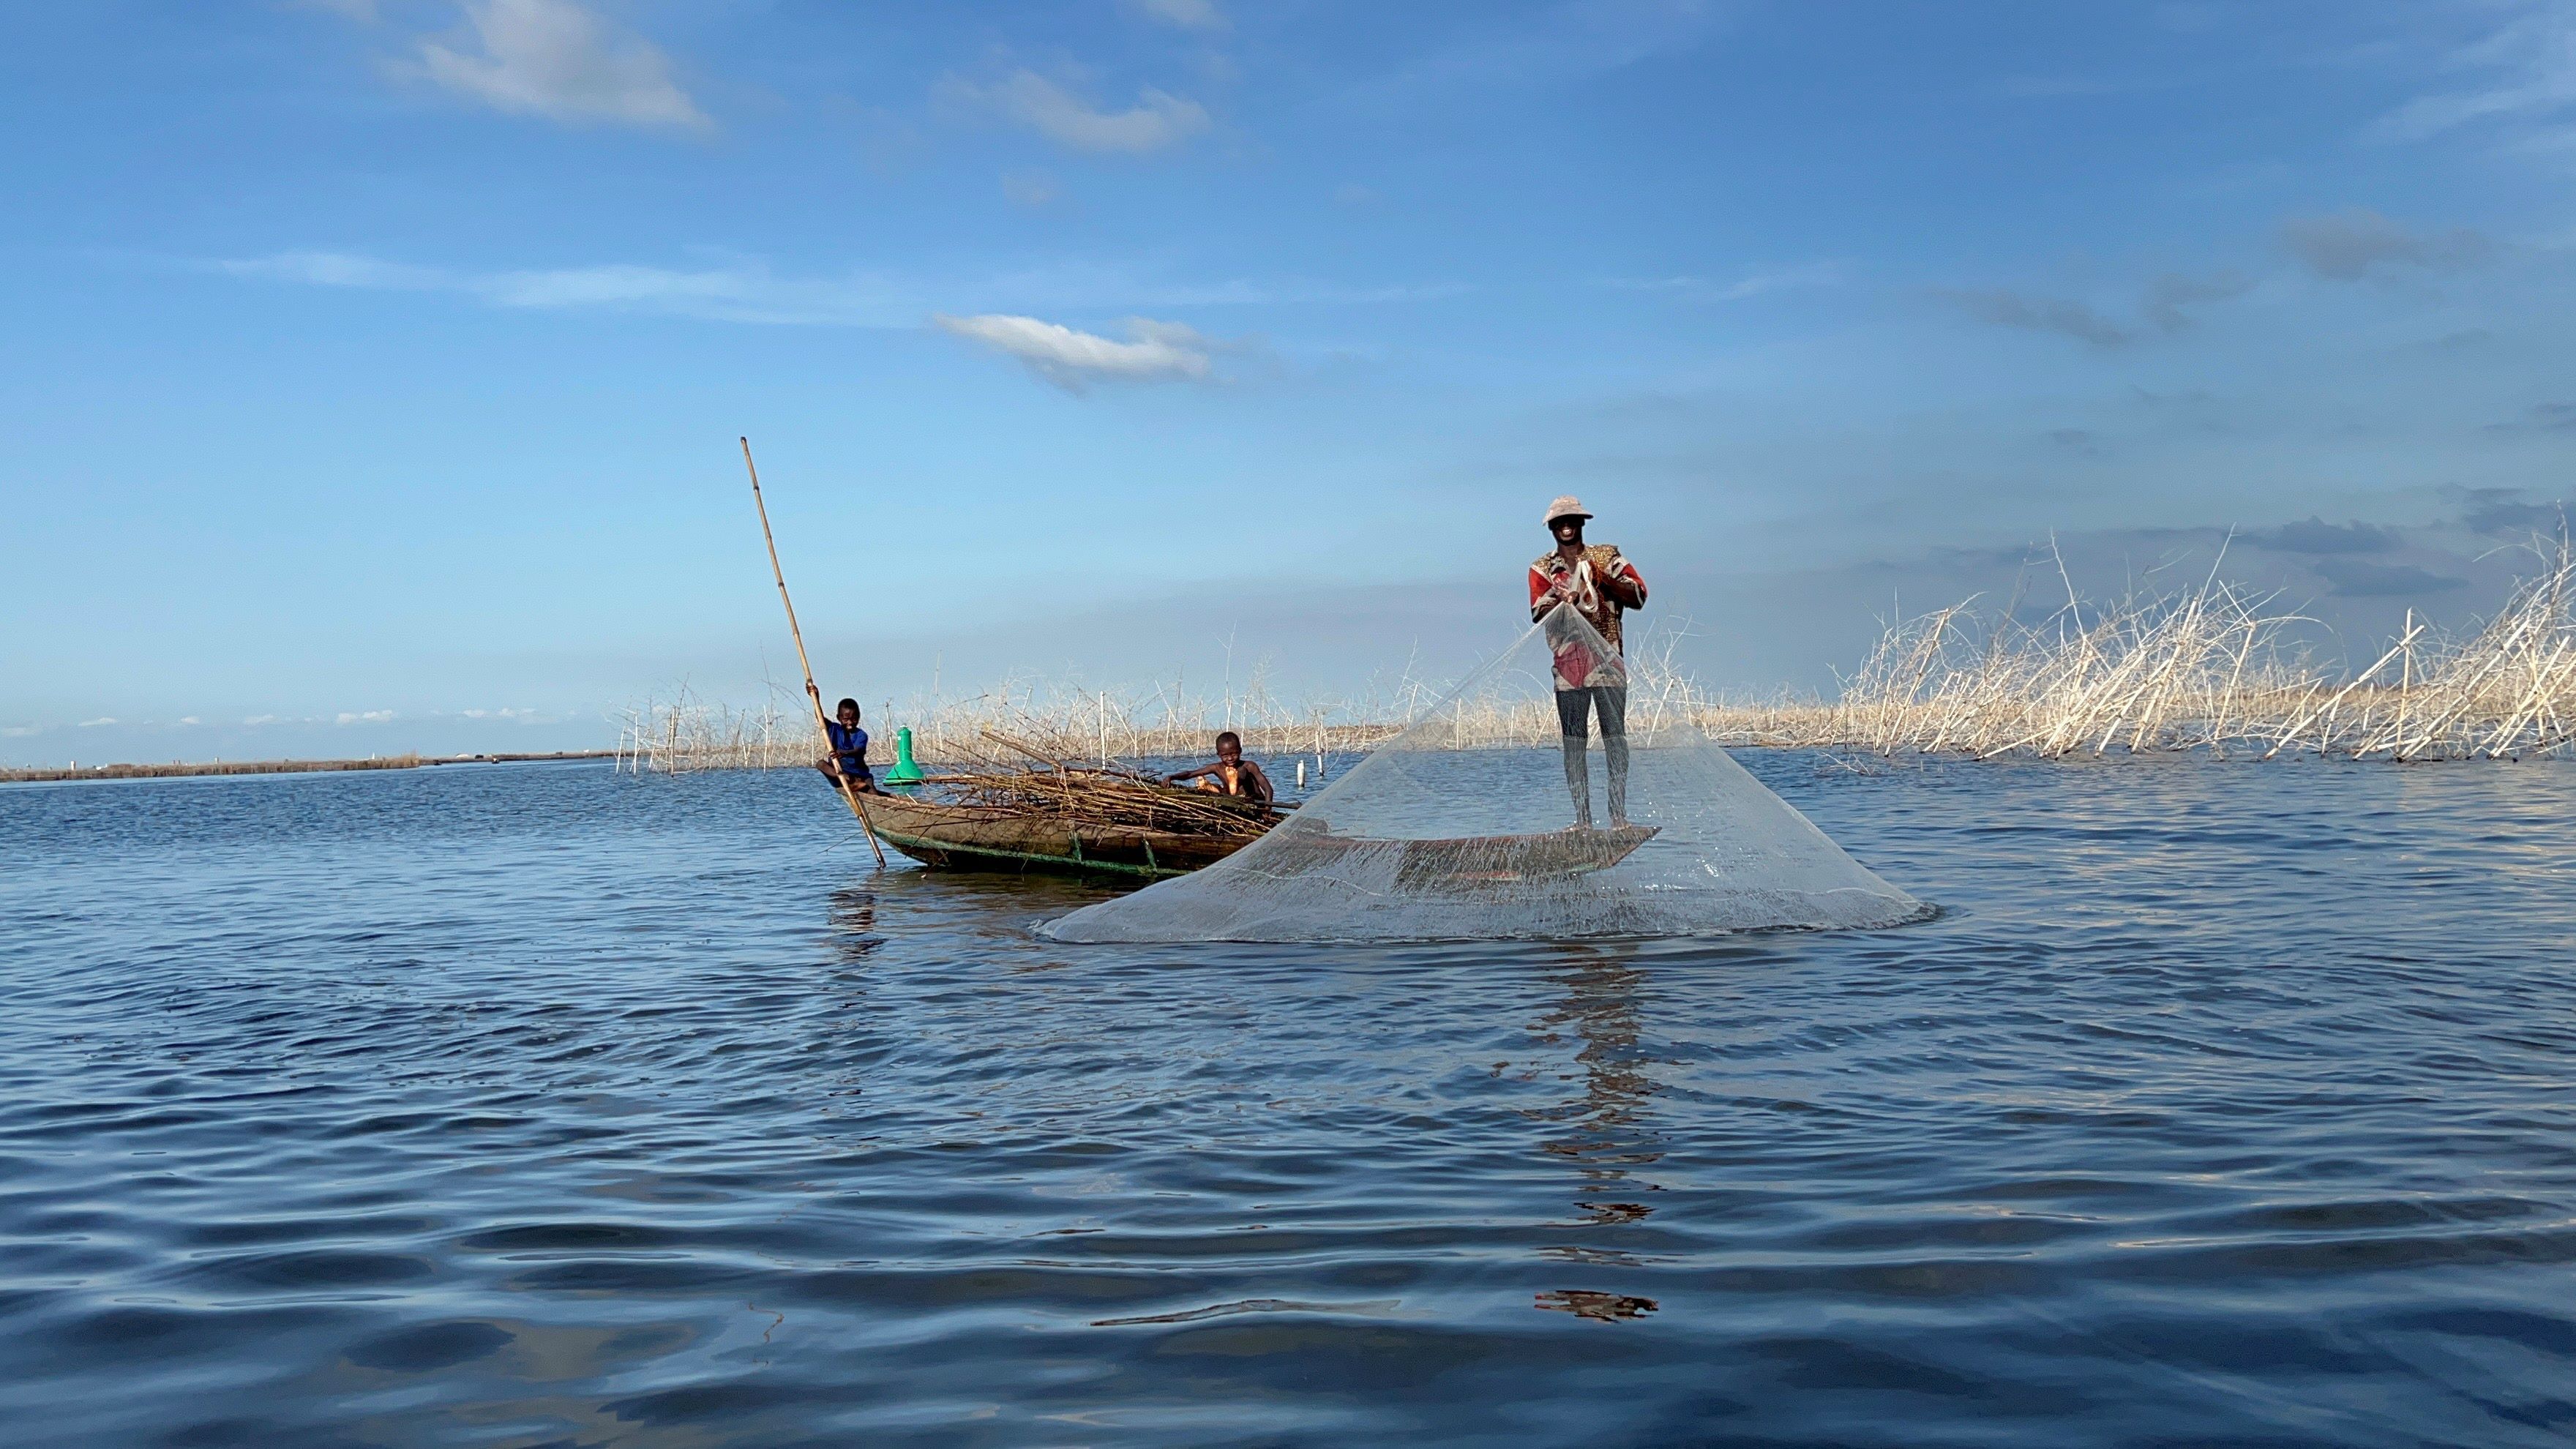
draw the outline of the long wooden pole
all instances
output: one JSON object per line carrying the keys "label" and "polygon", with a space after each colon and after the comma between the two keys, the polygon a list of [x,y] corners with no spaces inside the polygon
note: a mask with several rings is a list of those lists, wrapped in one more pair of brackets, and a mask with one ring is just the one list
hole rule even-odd
{"label": "long wooden pole", "polygon": [[[803,671],[806,689],[826,750],[831,750],[827,719],[784,580],[748,440],[746,436],[740,440],[773,571]],[[886,867],[885,856],[863,801],[849,779],[838,772],[836,759],[835,778],[846,801],[863,828],[881,870]]]}

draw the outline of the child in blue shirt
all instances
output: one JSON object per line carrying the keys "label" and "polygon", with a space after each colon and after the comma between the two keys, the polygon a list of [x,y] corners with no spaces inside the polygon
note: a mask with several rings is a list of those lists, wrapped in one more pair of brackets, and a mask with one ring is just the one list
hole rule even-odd
{"label": "child in blue shirt", "polygon": [[855,699],[845,698],[838,703],[837,719],[828,721],[825,726],[830,753],[817,763],[818,770],[838,788],[845,778],[854,790],[874,794],[876,787],[866,759],[869,737],[861,725],[861,711]]}

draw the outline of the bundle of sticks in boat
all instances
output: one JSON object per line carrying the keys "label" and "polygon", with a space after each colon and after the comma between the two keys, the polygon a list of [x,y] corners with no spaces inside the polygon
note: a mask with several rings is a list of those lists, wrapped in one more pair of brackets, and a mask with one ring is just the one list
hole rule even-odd
{"label": "bundle of sticks in boat", "polygon": [[1027,743],[986,731],[987,738],[1024,758],[1028,763],[1007,766],[997,762],[971,772],[937,776],[928,781],[955,804],[1065,819],[1078,824],[1146,828],[1181,834],[1218,837],[1259,835],[1280,817],[1275,810],[1254,802],[1212,792],[1175,787],[1151,775],[1115,766],[1086,765],[1052,757]]}

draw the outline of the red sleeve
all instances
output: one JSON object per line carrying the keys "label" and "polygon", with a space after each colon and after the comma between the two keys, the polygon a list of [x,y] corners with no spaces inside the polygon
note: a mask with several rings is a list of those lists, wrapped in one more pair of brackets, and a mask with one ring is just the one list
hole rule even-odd
{"label": "red sleeve", "polygon": [[1553,583],[1537,564],[1533,564],[1528,571],[1529,602],[1534,612],[1540,602]]}
{"label": "red sleeve", "polygon": [[1626,576],[1636,587],[1640,605],[1644,602],[1647,596],[1647,587],[1640,572],[1622,556],[1621,562],[1625,566]]}

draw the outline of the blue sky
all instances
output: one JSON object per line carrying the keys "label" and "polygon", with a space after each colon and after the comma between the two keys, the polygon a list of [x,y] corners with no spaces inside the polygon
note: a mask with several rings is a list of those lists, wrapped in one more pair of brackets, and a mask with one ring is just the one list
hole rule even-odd
{"label": "blue sky", "polygon": [[367,0],[171,5],[12,6],[6,52],[0,462],[0,759],[15,761],[587,745],[619,706],[678,685],[738,700],[793,672],[733,442],[752,436],[825,687],[878,699],[1038,675],[1116,684],[1267,663],[1282,689],[1332,689],[1411,660],[1430,670],[1508,639],[1546,498],[1579,492],[1656,585],[1656,615],[1694,623],[1684,657],[1718,685],[1830,687],[1888,612],[2009,586],[2051,534],[2092,592],[2231,544],[2228,569],[2362,640],[2414,607],[2456,624],[2495,602],[2516,534],[2553,517],[2576,456],[2576,2],[1775,4],[1692,0],[1390,5],[1143,0],[943,6],[739,0]]}

